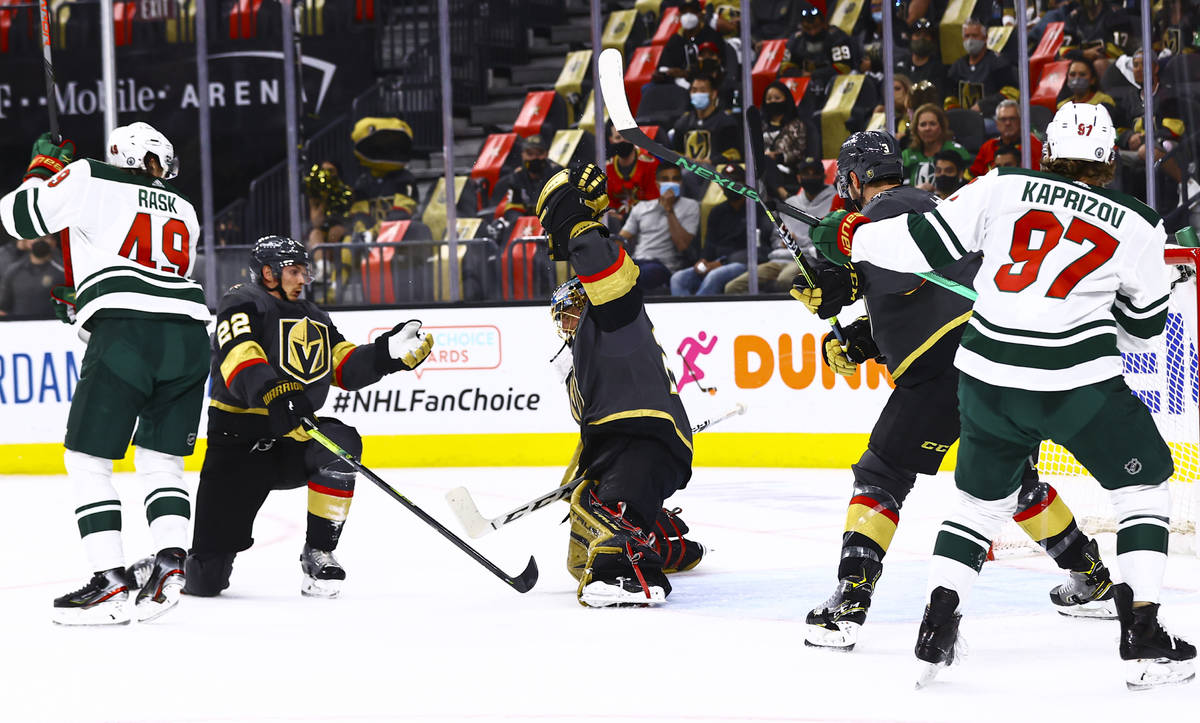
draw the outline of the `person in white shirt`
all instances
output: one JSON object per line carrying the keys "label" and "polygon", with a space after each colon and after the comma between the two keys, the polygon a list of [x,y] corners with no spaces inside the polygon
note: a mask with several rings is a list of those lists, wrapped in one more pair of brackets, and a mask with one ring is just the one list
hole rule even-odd
{"label": "person in white shirt", "polygon": [[630,255],[640,271],[638,284],[645,293],[652,293],[667,286],[672,273],[684,267],[686,252],[695,238],[699,228],[700,206],[695,200],[681,196],[681,171],[674,166],[661,164],[655,174],[660,193],[659,199],[642,201],[635,205],[619,234],[631,248]]}

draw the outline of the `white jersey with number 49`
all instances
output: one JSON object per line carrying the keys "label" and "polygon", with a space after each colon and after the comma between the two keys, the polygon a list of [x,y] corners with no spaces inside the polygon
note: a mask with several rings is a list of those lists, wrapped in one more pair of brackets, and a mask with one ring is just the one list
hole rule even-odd
{"label": "white jersey with number 49", "polygon": [[95,160],[82,159],[67,166],[50,180],[30,179],[0,199],[0,221],[11,236],[34,238],[62,231],[62,247],[67,283],[76,287],[76,321],[85,322],[102,309],[189,318],[207,322],[210,318],[201,286],[191,279],[199,238],[196,212],[188,200],[163,180],[131,173]]}
{"label": "white jersey with number 49", "polygon": [[988,384],[1037,391],[1065,390],[1116,377],[1122,373],[1120,350],[1144,350],[1147,341],[1164,331],[1170,290],[1169,270],[1162,257],[1166,236],[1162,220],[1153,210],[1130,196],[1048,173],[1000,167],[964,187],[932,211],[861,225],[853,238],[852,259],[902,271],[924,271],[943,267],[974,251],[983,251],[983,262],[973,285],[979,295],[954,364],[963,372]]}

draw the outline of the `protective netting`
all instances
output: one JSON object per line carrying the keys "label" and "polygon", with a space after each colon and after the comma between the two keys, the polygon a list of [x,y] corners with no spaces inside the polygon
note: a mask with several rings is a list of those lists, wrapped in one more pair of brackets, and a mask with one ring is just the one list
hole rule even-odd
{"label": "protective netting", "polygon": [[[1165,333],[1156,339],[1153,351],[1123,355],[1125,379],[1134,393],[1146,403],[1163,437],[1170,447],[1175,464],[1175,474],[1169,481],[1171,492],[1171,552],[1200,553],[1195,534],[1200,510],[1196,491],[1200,473],[1200,382],[1198,371],[1197,281],[1190,273],[1189,278],[1176,284],[1172,294]],[[1053,485],[1070,508],[1084,531],[1105,541],[1104,533],[1115,533],[1117,528],[1108,494],[1065,448],[1048,441],[1041,445],[1038,467],[1042,479]],[[1038,550],[1017,525],[1007,524],[993,547],[997,555],[1022,554]],[[1176,275],[1176,264],[1187,262],[1194,269],[1196,249],[1168,251],[1168,258]]]}

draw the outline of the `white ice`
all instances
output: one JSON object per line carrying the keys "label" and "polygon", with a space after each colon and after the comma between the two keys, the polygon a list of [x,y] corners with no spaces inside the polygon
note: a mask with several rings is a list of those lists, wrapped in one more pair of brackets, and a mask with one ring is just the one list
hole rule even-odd
{"label": "white ice", "polygon": [[[674,576],[674,592],[662,608],[596,610],[579,607],[565,564],[567,536],[562,502],[475,542],[478,550],[515,575],[536,554],[542,576],[531,593],[517,594],[368,482],[362,479],[338,555],[349,573],[342,597],[333,601],[300,597],[298,558],[304,535],[305,492],[274,492],[258,518],[255,547],[237,557],[231,588],[215,600],[185,597],[177,609],[155,622],[124,627],[62,628],[49,622],[51,598],[77,588],[88,576],[65,477],[0,477],[9,512],[0,529],[4,576],[0,585],[0,721],[450,721],[511,720],[574,721],[1062,721],[1197,720],[1200,683],[1135,693],[1124,688],[1115,622],[1067,619],[1052,611],[1046,592],[1062,578],[1047,558],[1034,557],[988,563],[969,603],[962,629],[970,654],[921,692],[912,689],[917,670],[912,650],[922,609],[932,537],[949,504],[950,476],[922,478],[907,502],[867,624],[853,653],[841,654],[803,646],[803,615],[831,593],[849,486],[849,471],[789,469],[698,469],[689,487],[674,498],[697,539],[713,550],[694,572]],[[454,531],[460,531],[442,498],[445,491],[461,484],[471,489],[484,515],[496,515],[556,486],[561,469],[381,469],[382,476]],[[1172,554],[1163,595],[1163,618],[1173,631],[1200,643],[1200,560]],[[125,506],[126,555],[131,560],[151,552],[136,482],[129,474],[116,476]]]}

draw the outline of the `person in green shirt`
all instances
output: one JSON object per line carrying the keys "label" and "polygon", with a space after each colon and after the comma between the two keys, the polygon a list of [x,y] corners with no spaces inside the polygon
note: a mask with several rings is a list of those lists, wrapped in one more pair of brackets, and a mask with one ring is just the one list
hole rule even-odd
{"label": "person in green shirt", "polygon": [[907,183],[923,190],[933,191],[933,156],[943,150],[953,151],[961,156],[968,165],[972,159],[971,154],[960,144],[953,140],[953,135],[945,112],[935,104],[928,103],[921,106],[915,111],[911,128],[909,145],[902,152],[903,170]]}

